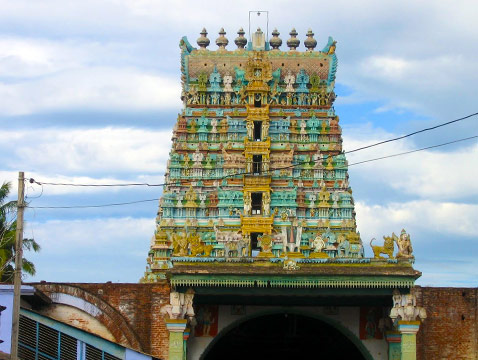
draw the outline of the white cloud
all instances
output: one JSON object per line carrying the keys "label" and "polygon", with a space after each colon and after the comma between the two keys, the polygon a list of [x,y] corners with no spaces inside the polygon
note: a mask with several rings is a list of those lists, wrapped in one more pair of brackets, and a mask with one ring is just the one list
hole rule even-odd
{"label": "white cloud", "polygon": [[36,265],[37,275],[28,281],[37,281],[41,280],[56,281],[82,282],[115,280],[125,282],[134,282],[138,281],[144,270],[151,237],[153,236],[155,225],[154,216],[150,218],[110,218],[79,220],[52,220],[44,223],[32,222],[26,224],[25,236],[34,238],[42,247],[39,253],[28,253],[24,255]]}
{"label": "white cloud", "polygon": [[[463,147],[449,151],[446,146],[436,150],[427,150],[405,155],[353,166],[349,169],[353,174],[352,183],[360,181],[366,181],[370,184],[378,182],[390,187],[395,191],[425,199],[455,199],[478,195],[478,184],[475,180],[478,176],[478,145],[475,140],[463,142]],[[355,149],[387,139],[394,138],[398,134],[391,134],[379,129],[373,129],[370,125],[356,128],[345,132],[344,141],[345,151]],[[402,140],[347,155],[349,164],[361,161],[414,150],[418,148],[409,140]],[[450,140],[457,139],[450,136]]]}
{"label": "white cloud", "polygon": [[[403,227],[413,235],[414,232],[422,234],[431,232],[441,234],[444,236],[465,236],[472,237],[478,235],[478,224],[476,220],[478,217],[478,205],[470,204],[443,202],[438,202],[422,200],[397,203],[390,203],[383,205],[369,205],[359,201],[356,202],[355,207],[357,214],[357,218],[358,228],[365,242],[372,238],[378,238],[380,243],[382,235],[392,234],[392,232],[399,233]],[[423,238],[419,241],[434,242],[441,240],[435,238],[431,239]]]}
{"label": "white cloud", "polygon": [[[152,130],[133,128],[66,129],[49,128],[41,130],[11,130],[0,131],[0,147],[8,157],[3,166],[12,169],[22,169],[44,179],[66,181],[89,180],[77,175],[83,174],[89,179],[93,173],[102,174],[109,181],[111,173],[121,173],[125,176],[136,178],[145,173],[161,174],[165,171],[171,145],[171,130]],[[11,139],[16,139],[17,143],[28,144],[28,146],[11,147]]]}
{"label": "white cloud", "polygon": [[150,218],[133,218],[129,217],[123,218],[83,219],[69,220],[51,220],[44,223],[33,222],[27,223],[26,234],[33,234],[37,242],[41,244],[42,248],[41,254],[46,257],[59,255],[72,254],[78,251],[107,252],[113,247],[117,247],[120,243],[123,249],[130,251],[134,251],[135,256],[140,255],[146,257],[148,254],[137,252],[148,248],[155,226],[154,213]]}
{"label": "white cloud", "polygon": [[167,109],[180,107],[180,84],[169,77],[154,75],[127,68],[113,68],[91,67],[57,73],[51,76],[13,83],[0,82],[0,104],[1,112],[5,115],[17,115],[41,112],[74,109],[78,110],[93,109],[113,109],[117,110],[134,109]]}

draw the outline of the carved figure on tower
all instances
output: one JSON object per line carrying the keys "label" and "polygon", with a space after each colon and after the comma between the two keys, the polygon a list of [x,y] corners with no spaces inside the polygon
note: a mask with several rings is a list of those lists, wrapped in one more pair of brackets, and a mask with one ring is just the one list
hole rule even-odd
{"label": "carved figure on tower", "polygon": [[412,245],[410,239],[410,235],[406,233],[405,229],[402,229],[399,239],[395,236],[394,240],[395,240],[397,244],[398,250],[397,258],[413,258],[413,250]]}

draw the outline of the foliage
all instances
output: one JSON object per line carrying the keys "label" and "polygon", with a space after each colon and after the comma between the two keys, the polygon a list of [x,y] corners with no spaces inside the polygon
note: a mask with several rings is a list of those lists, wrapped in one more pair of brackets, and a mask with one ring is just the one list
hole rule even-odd
{"label": "foliage", "polygon": [[[0,282],[11,282],[13,279],[15,255],[15,240],[17,223],[16,220],[16,201],[5,202],[11,189],[11,183],[3,183],[0,189]],[[23,239],[23,250],[32,250],[36,252],[40,250],[39,244],[33,239]],[[34,275],[36,271],[34,264],[23,257],[23,264],[22,268],[24,273]]]}

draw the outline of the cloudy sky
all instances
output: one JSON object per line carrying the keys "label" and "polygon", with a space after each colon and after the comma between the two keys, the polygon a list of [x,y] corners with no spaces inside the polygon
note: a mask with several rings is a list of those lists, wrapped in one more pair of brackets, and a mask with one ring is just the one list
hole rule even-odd
{"label": "cloudy sky", "polygon": [[[180,109],[179,39],[186,34],[193,46],[202,27],[207,27],[212,45],[221,26],[225,28],[232,49],[237,30],[242,26],[247,31],[249,10],[258,10],[256,1],[220,2],[141,0],[0,0],[0,180],[14,183],[20,170],[39,181],[84,183],[161,182],[170,146],[171,130]],[[398,136],[477,112],[478,6],[476,1],[333,1],[260,1],[260,10],[269,10],[269,32],[277,26],[284,44],[292,27],[296,28],[303,43],[307,29],[312,28],[321,49],[330,34],[338,41],[337,99],[335,107],[343,128],[345,150]],[[369,240],[406,229],[410,233],[416,256],[416,268],[424,273],[418,284],[438,286],[476,286],[478,239],[478,145],[477,139],[418,153],[350,167],[350,180],[356,204],[358,227],[370,257]],[[137,282],[143,273],[157,209],[156,201],[133,205],[91,209],[27,209],[26,236],[35,238],[43,247],[40,253],[26,256],[37,264],[37,275],[26,280],[33,281]],[[27,190],[30,207],[113,203],[156,198],[162,194],[160,188],[76,188],[30,185]],[[351,154],[348,158],[350,163],[478,135],[478,116],[455,124],[382,146]]]}

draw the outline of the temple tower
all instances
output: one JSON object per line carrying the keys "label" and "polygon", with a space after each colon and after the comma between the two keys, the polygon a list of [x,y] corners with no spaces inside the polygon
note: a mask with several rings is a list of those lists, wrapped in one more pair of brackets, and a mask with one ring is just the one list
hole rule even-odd
{"label": "temple tower", "polygon": [[358,306],[371,303],[391,307],[393,290],[407,294],[420,274],[412,268],[413,256],[394,257],[394,234],[382,248],[389,257],[365,258],[363,244],[356,227],[354,201],[348,179],[347,163],[342,146],[341,128],[333,107],[335,76],[337,67],[336,42],[330,37],[321,51],[315,50],[317,43],[310,29],[304,42],[307,51],[297,51],[300,41],[294,28],[290,33],[286,51],[280,51],[282,42],[276,29],[273,33],[268,42],[259,28],[248,43],[241,28],[238,32],[235,51],[226,49],[229,41],[223,28],[219,33],[217,51],[209,51],[208,32],[204,28],[197,42],[200,48],[194,48],[184,36],[180,42],[183,108],[174,127],[171,150],[157,220],[157,228],[152,241],[143,282],[153,282],[167,278],[172,289],[167,326],[170,331],[170,359],[185,357],[185,347],[177,340],[188,337],[188,321],[194,318],[193,297],[198,305],[253,305],[259,303],[274,306],[301,306],[312,303],[327,306]]}

